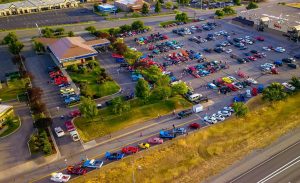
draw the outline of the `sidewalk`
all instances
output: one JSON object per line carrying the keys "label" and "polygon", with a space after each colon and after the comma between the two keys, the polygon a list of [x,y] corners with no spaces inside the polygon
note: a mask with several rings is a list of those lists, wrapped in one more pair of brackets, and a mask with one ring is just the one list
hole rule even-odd
{"label": "sidewalk", "polygon": [[283,136],[269,146],[263,149],[260,149],[253,152],[244,158],[242,160],[235,163],[229,167],[221,173],[205,181],[206,182],[213,182],[215,183],[228,182],[242,174],[246,172],[257,165],[261,163],[285,149],[294,144],[300,140],[300,128],[298,128]]}

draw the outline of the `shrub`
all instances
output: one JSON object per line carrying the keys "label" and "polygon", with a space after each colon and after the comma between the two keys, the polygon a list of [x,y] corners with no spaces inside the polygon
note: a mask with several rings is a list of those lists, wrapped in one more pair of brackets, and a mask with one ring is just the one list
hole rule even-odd
{"label": "shrub", "polygon": [[48,139],[45,139],[43,142],[43,152],[47,155],[52,154],[52,148],[51,144]]}
{"label": "shrub", "polygon": [[246,8],[247,10],[251,9],[255,9],[259,7],[258,6],[257,3],[250,1],[252,2],[249,2],[248,6]]}

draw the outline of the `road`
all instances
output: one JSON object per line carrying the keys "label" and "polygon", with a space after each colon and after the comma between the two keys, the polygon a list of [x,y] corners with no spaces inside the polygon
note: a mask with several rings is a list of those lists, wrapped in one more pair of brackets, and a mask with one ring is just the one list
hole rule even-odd
{"label": "road", "polygon": [[300,174],[299,170],[300,166],[300,140],[298,142],[278,153],[244,173],[230,181],[230,183],[239,183],[243,182],[252,183],[295,183],[300,182]]}

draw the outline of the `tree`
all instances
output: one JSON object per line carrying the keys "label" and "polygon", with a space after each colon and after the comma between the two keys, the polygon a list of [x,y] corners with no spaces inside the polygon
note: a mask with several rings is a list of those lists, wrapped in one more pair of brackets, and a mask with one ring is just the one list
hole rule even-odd
{"label": "tree", "polygon": [[13,127],[15,123],[15,122],[12,116],[8,116],[5,120],[4,124],[8,126],[9,127]]}
{"label": "tree", "polygon": [[189,4],[190,0],[178,0],[176,1],[180,4],[185,5]]}
{"label": "tree", "polygon": [[167,9],[171,9],[173,7],[173,3],[170,1],[165,3],[165,8]]}
{"label": "tree", "polygon": [[114,114],[120,114],[125,111],[127,111],[131,108],[130,107],[129,103],[124,101],[123,97],[117,97],[113,99],[112,102],[111,108]]}
{"label": "tree", "polygon": [[43,90],[41,88],[37,87],[31,87],[33,88],[29,88],[27,91],[30,102],[34,103],[35,102],[41,99],[41,94],[42,96]]}
{"label": "tree", "polygon": [[188,91],[188,85],[187,87],[186,83],[182,82],[178,82],[180,83],[177,83],[171,86],[173,87],[171,87],[172,89],[173,94],[180,94],[182,95],[187,93]]}
{"label": "tree", "polygon": [[110,36],[110,34],[108,33],[99,31],[98,35],[96,35],[97,37],[102,38],[109,38]]}
{"label": "tree", "polygon": [[54,30],[50,28],[46,27],[45,29],[42,29],[41,33],[42,33],[44,37],[48,38],[53,37],[53,34]]}
{"label": "tree", "polygon": [[79,105],[79,109],[83,117],[87,119],[94,119],[99,113],[99,111],[98,111],[96,103],[90,98],[82,97],[81,100],[81,104]]}
{"label": "tree", "polygon": [[114,28],[110,28],[108,31],[108,32],[111,36],[115,35],[116,30]]}
{"label": "tree", "polygon": [[6,35],[2,41],[2,43],[7,45],[13,43],[13,42],[17,42],[18,38],[15,32],[9,32],[8,35]]}
{"label": "tree", "polygon": [[255,9],[258,8],[258,4],[252,1],[250,2],[249,3],[246,8],[247,10],[251,9]]}
{"label": "tree", "polygon": [[144,23],[142,21],[138,20],[139,21],[134,21],[131,26],[133,30],[140,30],[144,28]]}
{"label": "tree", "polygon": [[94,34],[96,32],[96,28],[94,26],[91,26],[87,27],[84,29],[92,34]]}
{"label": "tree", "polygon": [[69,31],[68,33],[68,37],[74,37],[75,35],[73,31]]}
{"label": "tree", "polygon": [[130,25],[125,24],[125,25],[120,26],[120,32],[122,32],[122,33],[130,31],[132,28]]}
{"label": "tree", "polygon": [[41,118],[37,119],[34,123],[34,127],[40,129],[45,129],[52,125],[52,119],[48,117],[44,118]]}
{"label": "tree", "polygon": [[39,100],[36,101],[32,103],[31,104],[31,109],[35,115],[36,114],[44,113],[46,112],[46,108],[45,103],[44,103]]}
{"label": "tree", "polygon": [[20,53],[21,51],[24,47],[23,43],[22,43],[18,41],[14,42],[11,42],[9,45],[9,49],[10,53],[12,53],[14,55],[19,55],[20,57]]}
{"label": "tree", "polygon": [[150,88],[148,82],[143,79],[139,79],[136,85],[135,90],[135,95],[142,100],[146,101],[150,95]]}
{"label": "tree", "polygon": [[178,9],[179,5],[178,7],[178,3],[176,3],[173,5],[173,9]]}
{"label": "tree", "polygon": [[215,15],[218,15],[216,16],[221,17],[225,15],[225,12],[222,10],[216,10]]}
{"label": "tree", "polygon": [[300,80],[296,77],[294,75],[289,83],[292,85],[298,90],[300,89]]}
{"label": "tree", "polygon": [[164,4],[164,0],[158,0],[159,3]]}
{"label": "tree", "polygon": [[274,82],[274,83],[271,84],[271,85],[264,89],[263,94],[263,99],[270,102],[279,101],[285,99],[286,99],[287,95],[287,93],[286,93],[283,85],[279,83]]}
{"label": "tree", "polygon": [[58,35],[63,35],[65,30],[63,29],[65,28],[60,28],[62,27],[58,28],[55,30],[55,34]]}
{"label": "tree", "polygon": [[175,19],[177,21],[183,22],[187,22],[188,20],[188,15],[184,12],[182,13],[180,13],[176,14]]}
{"label": "tree", "polygon": [[126,44],[121,42],[117,42],[113,44],[114,49],[118,54],[123,55],[127,52],[128,48]]}
{"label": "tree", "polygon": [[146,3],[144,3],[142,7],[142,11],[141,9],[142,14],[148,14],[149,12],[149,5]]}
{"label": "tree", "polygon": [[155,12],[157,13],[161,12],[161,5],[159,1],[157,1],[157,3],[155,5]]}
{"label": "tree", "polygon": [[244,117],[248,112],[248,107],[242,102],[236,102],[233,104],[233,108],[235,112],[235,115],[238,117]]}
{"label": "tree", "polygon": [[159,77],[155,84],[157,85],[155,86],[168,86],[170,83],[170,77],[167,75],[162,75],[161,77],[160,75],[160,79]]}
{"label": "tree", "polygon": [[40,42],[34,41],[34,50],[37,52],[44,52],[45,50],[45,49],[44,45]]}
{"label": "tree", "polygon": [[143,70],[142,71],[143,76],[148,80],[151,82],[156,83],[156,82],[162,75],[161,69],[157,66],[156,65],[152,65],[152,66]]}
{"label": "tree", "polygon": [[160,100],[165,100],[169,98],[171,96],[172,92],[171,87],[167,86],[161,86],[157,87],[154,89],[152,94],[153,98]]}
{"label": "tree", "polygon": [[239,6],[240,4],[241,6],[241,0],[233,0],[234,4]]}
{"label": "tree", "polygon": [[228,6],[223,8],[223,12],[227,15],[231,15],[236,13],[236,11],[231,7]]}
{"label": "tree", "polygon": [[93,8],[95,12],[98,12],[100,10],[98,9],[99,3],[94,3]]}

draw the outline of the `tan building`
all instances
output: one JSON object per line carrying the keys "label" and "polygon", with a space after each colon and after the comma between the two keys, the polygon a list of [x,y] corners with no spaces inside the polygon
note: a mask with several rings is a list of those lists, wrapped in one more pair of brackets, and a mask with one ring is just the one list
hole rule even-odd
{"label": "tan building", "polygon": [[2,126],[5,121],[7,117],[14,115],[14,113],[13,106],[5,105],[0,104],[0,127],[2,127]]}
{"label": "tan building", "polygon": [[94,60],[98,53],[97,49],[99,48],[106,47],[110,44],[110,41],[106,39],[99,39],[91,40],[87,41],[80,37],[65,37],[60,39],[52,38],[39,38],[35,39],[35,41],[40,42],[44,44],[54,60],[56,62],[62,66],[64,67],[69,65],[76,64],[82,64],[90,60]]}
{"label": "tan building", "polygon": [[114,4],[117,7],[124,11],[131,11],[129,10],[136,11],[141,11],[143,4],[146,3],[149,5],[148,3],[142,0],[116,0]]}
{"label": "tan building", "polygon": [[60,9],[65,8],[78,7],[78,5],[79,1],[75,0],[26,0],[24,1],[20,1],[9,3],[4,4],[0,4],[0,17],[2,16],[19,15],[32,13],[44,11],[54,9]]}

